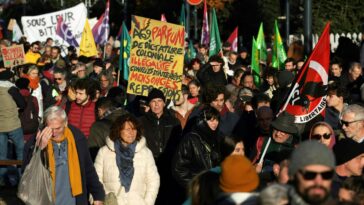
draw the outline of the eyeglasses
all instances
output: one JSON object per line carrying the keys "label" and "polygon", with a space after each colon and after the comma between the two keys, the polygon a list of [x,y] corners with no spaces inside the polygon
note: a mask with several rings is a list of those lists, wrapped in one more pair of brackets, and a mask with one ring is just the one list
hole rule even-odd
{"label": "eyeglasses", "polygon": [[331,135],[330,133],[326,133],[322,135],[320,134],[313,134],[311,137],[312,139],[319,140],[322,138],[323,138],[327,140],[328,139],[330,139]]}
{"label": "eyeglasses", "polygon": [[321,175],[322,179],[327,180],[332,179],[334,175],[334,171],[332,170],[323,172],[319,172],[307,171],[299,170],[299,172],[305,180],[313,180],[318,176],[316,175]]}
{"label": "eyeglasses", "polygon": [[56,80],[62,80],[62,78],[53,78]]}
{"label": "eyeglasses", "polygon": [[38,50],[39,50],[39,47],[33,47],[33,49]]}
{"label": "eyeglasses", "polygon": [[352,121],[348,122],[350,121],[346,121],[342,120],[340,121],[342,126],[346,125],[344,126],[348,127],[351,123],[359,122],[357,121],[363,121],[363,119],[359,119],[361,120],[356,120]]}

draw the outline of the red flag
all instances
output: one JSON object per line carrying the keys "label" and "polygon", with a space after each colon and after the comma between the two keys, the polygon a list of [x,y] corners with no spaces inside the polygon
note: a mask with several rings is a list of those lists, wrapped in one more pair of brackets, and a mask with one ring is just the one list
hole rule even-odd
{"label": "red flag", "polygon": [[228,42],[231,44],[231,50],[237,52],[238,50],[238,27],[236,27],[233,32],[230,36],[227,41]]}
{"label": "red flag", "polygon": [[295,116],[295,123],[307,123],[325,110],[326,104],[327,87],[330,57],[330,42],[329,35],[330,25],[328,22],[319,40],[311,54],[299,71],[294,81],[293,81],[291,90],[285,103],[281,108],[280,112],[286,111]]}
{"label": "red flag", "polygon": [[164,14],[161,14],[161,21],[166,22],[167,22],[167,20]]}

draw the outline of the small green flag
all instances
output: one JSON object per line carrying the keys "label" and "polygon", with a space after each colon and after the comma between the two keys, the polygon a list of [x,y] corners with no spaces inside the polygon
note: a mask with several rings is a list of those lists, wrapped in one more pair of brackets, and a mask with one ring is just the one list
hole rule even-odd
{"label": "small green flag", "polygon": [[257,47],[259,51],[259,61],[262,62],[266,63],[267,59],[267,50],[266,46],[264,33],[263,28],[263,23],[261,23],[260,26],[258,33],[257,40],[256,38]]}
{"label": "small green flag", "polygon": [[210,41],[209,56],[218,55],[221,50],[222,47],[220,35],[219,31],[217,18],[215,9],[213,7],[212,12],[212,18],[210,36]]}
{"label": "small green flag", "polygon": [[125,24],[125,22],[123,22],[122,25],[122,32],[120,40],[120,49],[119,64],[119,68],[122,72],[123,70],[123,79],[127,81],[129,76],[129,67],[128,63],[130,56],[130,50],[131,38],[128,32],[128,30]]}
{"label": "small green flag", "polygon": [[282,40],[278,27],[277,21],[275,21],[274,32],[274,43],[272,51],[272,67],[280,69],[284,68],[284,61],[285,61],[287,57],[286,52],[284,48]]}
{"label": "small green flag", "polygon": [[191,40],[189,43],[188,50],[188,52],[186,52],[185,57],[187,61],[188,62],[189,62],[196,57],[196,52],[192,42]]}
{"label": "small green flag", "polygon": [[260,73],[259,56],[259,51],[257,43],[254,37],[253,36],[252,51],[251,68],[253,76],[254,76],[254,82],[257,87],[261,86],[260,85]]}

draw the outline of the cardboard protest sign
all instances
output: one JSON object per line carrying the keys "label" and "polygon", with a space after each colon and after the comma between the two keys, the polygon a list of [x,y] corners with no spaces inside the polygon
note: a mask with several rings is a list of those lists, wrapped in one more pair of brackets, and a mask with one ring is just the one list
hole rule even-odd
{"label": "cardboard protest sign", "polygon": [[147,96],[150,90],[154,87],[163,91],[167,99],[174,99],[178,100],[179,96],[179,91],[181,90],[183,69],[184,53],[184,27],[182,26],[137,16],[133,16],[132,21],[131,36],[132,38],[130,56],[130,70],[127,89],[127,92],[131,94]]}
{"label": "cardboard protest sign", "polygon": [[77,42],[80,43],[82,33],[87,15],[87,10],[84,4],[81,3],[73,7],[67,9],[41,15],[35,16],[25,16],[21,18],[24,34],[27,38],[29,42],[41,41],[45,41],[49,37],[53,39],[56,45],[68,45],[68,43],[58,36],[56,34],[57,21],[59,16],[62,16],[64,21],[69,27]]}
{"label": "cardboard protest sign", "polygon": [[3,47],[1,50],[4,63],[4,65],[6,68],[10,68],[16,66],[24,64],[25,60],[25,57],[23,45],[14,45],[16,46],[7,47]]}

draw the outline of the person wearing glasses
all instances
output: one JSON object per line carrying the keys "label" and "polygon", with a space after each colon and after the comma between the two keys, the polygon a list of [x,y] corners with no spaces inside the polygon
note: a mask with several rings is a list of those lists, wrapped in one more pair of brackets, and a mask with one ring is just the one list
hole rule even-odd
{"label": "person wearing glasses", "polygon": [[352,104],[345,108],[342,114],[341,121],[340,120],[341,124],[343,130],[346,137],[352,139],[358,143],[362,143],[364,140],[364,107],[356,104]]}
{"label": "person wearing glasses", "polygon": [[331,149],[334,145],[336,141],[335,135],[334,131],[330,125],[325,122],[317,122],[312,126],[309,137],[310,140],[317,140],[321,143],[325,145]]}
{"label": "person wearing glasses", "polygon": [[310,140],[301,143],[293,152],[291,156],[288,171],[291,183],[288,187],[289,204],[314,204],[316,205],[327,204],[331,202],[330,193],[335,166],[335,157],[332,151],[326,146],[316,141]]}
{"label": "person wearing glasses", "polygon": [[335,176],[333,180],[332,190],[331,194],[335,197],[338,197],[338,193],[344,182],[346,178],[353,176],[362,176],[362,170],[364,167],[364,147],[362,144],[358,143],[351,139],[346,138],[339,141],[337,143],[333,148],[333,151],[335,155],[337,164],[335,170]]}
{"label": "person wearing glasses", "polygon": [[41,54],[39,53],[40,47],[40,42],[38,41],[32,43],[30,49],[26,52],[25,57],[25,63],[36,64],[39,58],[41,58]]}

